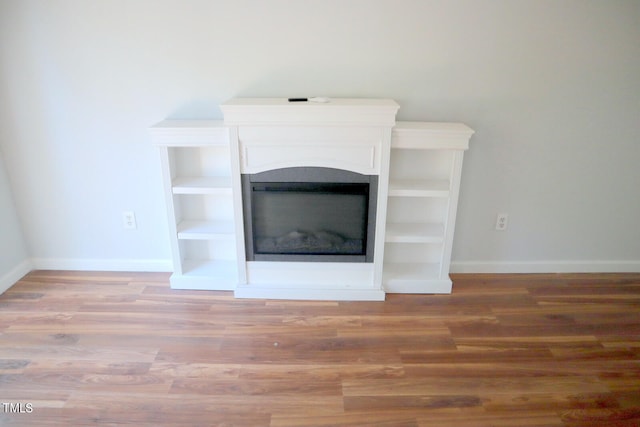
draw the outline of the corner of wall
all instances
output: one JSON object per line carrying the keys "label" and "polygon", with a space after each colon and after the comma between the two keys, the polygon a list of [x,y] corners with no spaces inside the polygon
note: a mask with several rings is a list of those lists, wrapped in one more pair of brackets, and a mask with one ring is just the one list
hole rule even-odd
{"label": "corner of wall", "polygon": [[4,293],[7,290],[27,274],[33,269],[33,265],[31,260],[27,259],[19,263],[19,264],[2,276],[0,276],[0,294]]}
{"label": "corner of wall", "polygon": [[0,239],[0,294],[5,291],[32,269],[32,265],[24,239],[18,214],[13,200],[11,188],[2,153],[0,151],[0,224],[2,224],[3,230],[2,239]]}

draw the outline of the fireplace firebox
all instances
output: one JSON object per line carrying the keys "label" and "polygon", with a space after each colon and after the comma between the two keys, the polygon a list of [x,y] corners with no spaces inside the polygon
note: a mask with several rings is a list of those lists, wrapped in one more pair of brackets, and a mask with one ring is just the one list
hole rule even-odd
{"label": "fireplace firebox", "polygon": [[246,259],[250,261],[356,262],[373,262],[377,190],[377,176],[360,174],[338,169],[319,167],[293,167],[252,174],[242,174]]}

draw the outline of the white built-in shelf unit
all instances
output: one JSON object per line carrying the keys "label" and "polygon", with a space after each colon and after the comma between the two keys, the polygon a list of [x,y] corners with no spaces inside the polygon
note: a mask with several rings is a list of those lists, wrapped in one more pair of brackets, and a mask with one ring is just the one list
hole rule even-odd
{"label": "white built-in shelf unit", "polygon": [[[174,270],[169,283],[175,289],[233,290],[238,297],[341,300],[383,300],[386,293],[449,293],[453,289],[449,271],[463,158],[473,131],[461,123],[404,122],[394,120],[399,104],[387,99],[331,99],[325,103],[300,102],[290,103],[286,99],[235,98],[222,105],[224,121],[198,120],[164,120],[151,128],[152,141],[160,151]],[[322,166],[379,176],[374,259],[373,263],[280,262],[245,261],[241,174],[295,166]]]}

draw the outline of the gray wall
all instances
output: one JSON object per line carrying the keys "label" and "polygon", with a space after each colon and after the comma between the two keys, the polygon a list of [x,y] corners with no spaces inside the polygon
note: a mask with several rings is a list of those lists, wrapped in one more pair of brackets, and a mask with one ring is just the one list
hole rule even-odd
{"label": "gray wall", "polygon": [[18,218],[13,200],[9,183],[4,164],[2,152],[0,150],[0,293],[7,289],[29,269],[28,254],[23,237],[20,223]]}
{"label": "gray wall", "polygon": [[[389,97],[401,104],[400,120],[461,121],[477,130],[465,159],[453,259],[457,271],[640,270],[640,166],[640,1],[536,0],[232,0],[225,1],[167,0],[56,1],[0,0],[0,147],[4,150],[17,206],[34,262],[40,266],[154,268],[167,268],[170,256],[158,158],[145,128],[165,118],[220,118],[219,104],[232,96],[274,96]],[[135,210],[140,228],[134,231],[122,230],[121,211]],[[496,212],[509,212],[510,222],[507,232],[494,231]]]}

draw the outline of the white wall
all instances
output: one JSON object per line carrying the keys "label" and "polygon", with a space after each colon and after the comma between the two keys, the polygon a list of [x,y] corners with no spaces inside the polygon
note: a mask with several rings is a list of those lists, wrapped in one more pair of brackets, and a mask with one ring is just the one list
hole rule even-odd
{"label": "white wall", "polygon": [[[158,159],[145,129],[165,117],[221,118],[218,105],[232,96],[275,96],[390,97],[400,102],[399,120],[463,121],[477,131],[466,156],[453,257],[457,271],[640,270],[640,166],[640,3],[636,1],[540,0],[222,0],[93,0],[0,0],[0,139],[28,243],[36,266],[141,269],[167,269],[169,252]],[[140,227],[135,231],[122,230],[120,211],[135,210]],[[496,212],[510,213],[509,231],[500,233],[493,230]]]}
{"label": "white wall", "polygon": [[28,272],[31,267],[20,224],[13,201],[10,187],[4,164],[2,152],[0,150],[0,293],[2,293]]}

